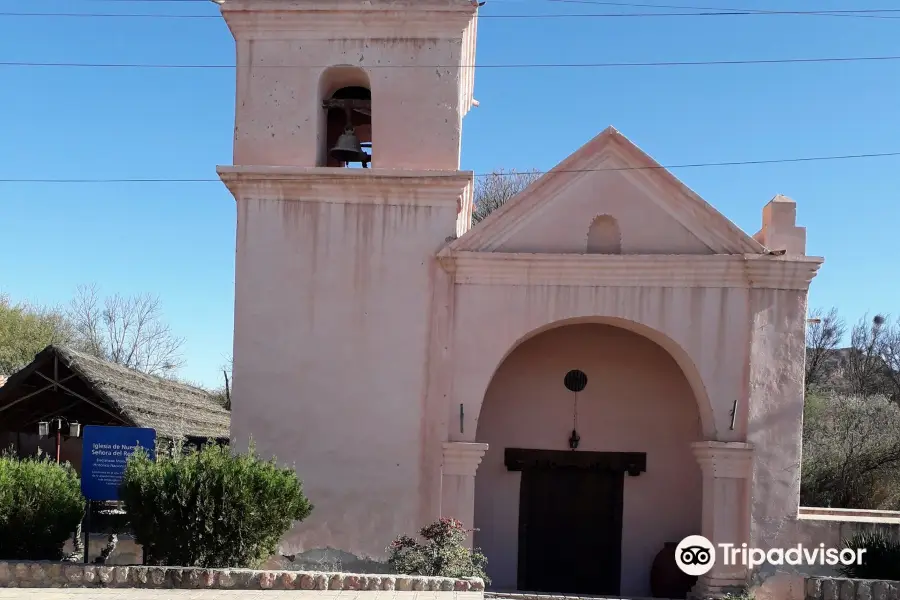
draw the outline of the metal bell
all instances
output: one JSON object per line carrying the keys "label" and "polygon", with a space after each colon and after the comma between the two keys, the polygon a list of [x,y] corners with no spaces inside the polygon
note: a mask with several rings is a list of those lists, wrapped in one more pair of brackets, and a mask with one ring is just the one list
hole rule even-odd
{"label": "metal bell", "polygon": [[330,151],[330,156],[336,160],[346,163],[353,162],[363,162],[363,155],[365,154],[362,149],[361,144],[352,127],[347,127],[337,141],[335,146]]}

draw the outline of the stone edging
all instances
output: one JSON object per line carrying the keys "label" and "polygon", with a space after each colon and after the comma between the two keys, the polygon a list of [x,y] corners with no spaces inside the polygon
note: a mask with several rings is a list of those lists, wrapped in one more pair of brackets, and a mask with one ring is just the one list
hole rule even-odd
{"label": "stone edging", "polygon": [[805,583],[805,600],[900,600],[900,582],[894,581],[820,577],[807,577]]}
{"label": "stone edging", "polygon": [[[486,600],[611,600],[611,596],[595,596],[581,595],[567,596],[556,593],[533,593],[516,591],[514,592],[485,592],[484,596]],[[629,600],[670,600],[663,598],[638,597],[629,597]]]}
{"label": "stone edging", "polygon": [[459,579],[397,575],[361,574],[296,571],[269,571],[242,569],[214,569],[167,567],[102,565],[53,562],[0,562],[0,588],[15,587],[67,588],[74,587],[152,588],[157,589],[183,588],[192,589],[232,589],[247,590],[268,589],[297,590],[484,591],[484,582],[479,578]]}

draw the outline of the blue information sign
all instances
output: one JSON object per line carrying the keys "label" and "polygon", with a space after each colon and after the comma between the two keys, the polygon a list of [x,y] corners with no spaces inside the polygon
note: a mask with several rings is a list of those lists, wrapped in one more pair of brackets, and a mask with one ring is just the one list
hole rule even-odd
{"label": "blue information sign", "polygon": [[155,457],[155,447],[156,433],[154,429],[146,428],[103,426],[85,426],[82,437],[83,443],[81,482],[82,493],[86,499],[96,501],[119,500],[118,488],[122,480],[128,458],[141,446],[151,457]]}

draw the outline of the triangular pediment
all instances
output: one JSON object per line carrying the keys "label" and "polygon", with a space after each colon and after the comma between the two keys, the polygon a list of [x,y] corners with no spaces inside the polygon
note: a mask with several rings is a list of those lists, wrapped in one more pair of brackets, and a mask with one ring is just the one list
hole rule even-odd
{"label": "triangular pediment", "polygon": [[461,237],[445,247],[447,251],[471,251],[539,253],[703,254],[759,254],[767,252],[763,246],[739,228],[611,126],[605,130]]}

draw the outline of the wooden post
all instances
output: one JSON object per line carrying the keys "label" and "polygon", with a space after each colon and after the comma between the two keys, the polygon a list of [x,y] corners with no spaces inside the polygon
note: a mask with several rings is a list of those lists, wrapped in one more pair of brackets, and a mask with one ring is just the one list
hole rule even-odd
{"label": "wooden post", "polygon": [[93,504],[91,500],[87,500],[86,505],[86,510],[84,528],[83,526],[84,541],[83,562],[88,565],[89,562],[89,546],[91,529],[90,524],[91,515]]}

